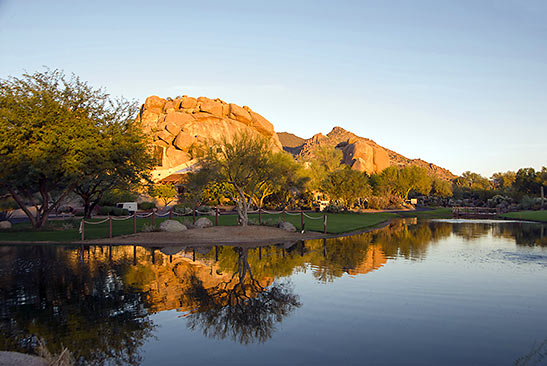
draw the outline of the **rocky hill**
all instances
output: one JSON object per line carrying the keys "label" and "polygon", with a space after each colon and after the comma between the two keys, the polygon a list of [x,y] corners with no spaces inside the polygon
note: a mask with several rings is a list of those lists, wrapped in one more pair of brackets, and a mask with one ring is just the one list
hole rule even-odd
{"label": "rocky hill", "polygon": [[[284,149],[297,157],[303,158],[307,160],[312,159],[314,150],[317,146],[331,146],[341,150],[343,154],[343,158],[342,162],[357,170],[369,173],[376,173],[392,165],[402,166],[413,165],[421,166],[426,168],[430,174],[448,180],[457,177],[449,171],[434,164],[418,159],[411,159],[407,158],[402,155],[381,146],[372,140],[358,136],[340,127],[335,127],[326,135],[319,133],[306,140],[302,139],[302,144],[298,146],[294,146],[295,142],[299,141],[297,136],[290,136],[291,145],[283,145]],[[286,136],[285,133],[280,133],[279,136]],[[289,139],[282,138],[282,142]]]}
{"label": "rocky hill", "polygon": [[141,109],[137,119],[142,125],[144,131],[152,136],[156,156],[161,168],[171,168],[186,163],[191,160],[190,152],[193,147],[209,140],[230,139],[238,133],[246,132],[252,135],[259,135],[270,139],[273,149],[281,152],[282,146],[272,124],[263,117],[246,106],[241,107],[232,103],[227,103],[219,99],[211,99],[203,97],[195,98],[185,96],[174,99],[164,99],[156,96],[152,96],[147,98]]}

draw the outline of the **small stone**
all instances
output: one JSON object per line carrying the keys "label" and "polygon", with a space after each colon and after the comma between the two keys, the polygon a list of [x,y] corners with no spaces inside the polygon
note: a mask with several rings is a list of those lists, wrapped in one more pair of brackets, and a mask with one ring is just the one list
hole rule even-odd
{"label": "small stone", "polygon": [[278,227],[286,231],[291,232],[296,232],[296,229],[294,225],[288,222],[284,221],[279,224]]}
{"label": "small stone", "polygon": [[159,229],[160,227],[160,231],[167,232],[181,232],[187,230],[187,227],[178,221],[174,220],[166,220],[161,223]]}
{"label": "small stone", "polygon": [[11,229],[12,227],[12,226],[11,222],[7,221],[0,221],[0,229]]}
{"label": "small stone", "polygon": [[213,225],[213,223],[208,219],[209,218],[203,217],[196,220],[195,225],[196,228],[203,228],[212,227]]}

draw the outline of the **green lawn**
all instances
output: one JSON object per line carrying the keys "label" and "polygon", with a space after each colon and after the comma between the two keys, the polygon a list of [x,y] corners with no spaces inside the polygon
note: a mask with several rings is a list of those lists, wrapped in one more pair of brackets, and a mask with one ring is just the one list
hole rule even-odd
{"label": "green lawn", "polygon": [[[404,217],[435,218],[442,218],[451,217],[451,211],[448,207],[428,211],[404,212],[398,214],[377,212],[365,213],[351,213],[327,214],[327,233],[332,234],[338,234],[360,230],[373,227],[391,218]],[[33,230],[28,223],[15,224],[11,230],[0,232],[0,241],[50,241],[63,242],[80,240],[79,228],[80,218],[61,221],[50,221],[46,227],[40,230]],[[96,225],[85,224],[85,239],[91,239],[108,238],[108,222]],[[306,231],[323,231],[323,213],[308,213],[307,215],[319,219],[304,218]],[[133,219],[122,221],[113,221],[113,237],[133,233]],[[237,215],[219,215],[219,226],[233,226],[237,224]],[[274,225],[282,221],[282,214],[262,214],[263,223]],[[301,218],[299,214],[295,215],[286,214],[285,219],[293,224],[299,231],[301,227]],[[144,225],[151,225],[151,218],[137,218],[137,231],[141,232]],[[249,215],[251,223],[258,224],[258,214]],[[192,222],[192,217],[174,217],[180,221]],[[157,225],[168,218],[156,218]],[[215,222],[215,216],[207,216],[211,221]],[[96,218],[90,221],[102,221]]]}
{"label": "green lawn", "polygon": [[[46,227],[40,230],[33,230],[28,223],[15,224],[11,230],[0,232],[0,241],[52,241],[63,242],[80,240],[78,229],[81,218],[62,221],[50,221]],[[341,213],[339,214],[327,214],[327,231],[331,234],[337,234],[369,228],[379,224],[398,215],[389,213]],[[108,237],[109,228],[108,222],[96,225],[85,224],[85,239],[98,239]],[[113,237],[133,233],[133,219],[122,221],[113,221]],[[320,218],[316,220],[304,217],[305,230],[323,232],[323,215],[319,213],[308,213],[307,215]],[[219,226],[234,226],[237,222],[237,215],[219,215]],[[282,220],[282,214],[262,214],[263,223],[274,225]],[[300,230],[300,215],[287,215],[286,220],[294,224],[296,228]],[[137,223],[137,231],[142,231],[144,224],[151,225],[151,218],[138,218]],[[258,214],[250,214],[250,221],[258,224]],[[193,217],[175,217],[176,220],[191,222]],[[167,218],[156,218],[157,225]],[[207,216],[211,221],[215,222],[215,216]],[[96,218],[89,221],[102,221]]]}
{"label": "green lawn", "polygon": [[452,208],[438,208],[433,210],[421,211],[415,211],[401,212],[396,214],[402,217],[416,217],[425,219],[432,218],[452,218]]}
{"label": "green lawn", "polygon": [[507,218],[527,220],[543,222],[547,222],[547,210],[544,210],[540,211],[526,211],[512,212],[500,215],[503,217]]}

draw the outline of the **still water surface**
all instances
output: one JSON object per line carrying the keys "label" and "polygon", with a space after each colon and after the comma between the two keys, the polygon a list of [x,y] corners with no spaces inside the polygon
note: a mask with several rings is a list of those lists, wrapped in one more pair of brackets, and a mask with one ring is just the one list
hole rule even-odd
{"label": "still water surface", "polygon": [[54,352],[64,345],[71,350],[81,365],[244,365],[248,364],[379,365],[409,364],[424,365],[545,365],[547,358],[547,227],[542,224],[501,222],[423,221],[397,221],[378,231],[347,237],[250,248],[219,246],[192,248],[165,248],[78,246],[0,246],[0,350],[29,351],[40,336]]}

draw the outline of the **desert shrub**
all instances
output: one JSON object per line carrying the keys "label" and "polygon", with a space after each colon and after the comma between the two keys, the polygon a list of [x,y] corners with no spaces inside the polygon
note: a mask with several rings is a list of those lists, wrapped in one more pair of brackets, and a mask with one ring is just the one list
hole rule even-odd
{"label": "desert shrub", "polygon": [[133,192],[116,189],[112,190],[104,193],[99,203],[100,206],[114,206],[118,203],[123,202],[134,202],[137,198],[137,194],[133,193]]}
{"label": "desert shrub", "polygon": [[336,203],[330,202],[328,206],[325,207],[324,211],[330,213],[338,213],[342,212],[343,208],[342,206]]}
{"label": "desert shrub", "polygon": [[177,204],[173,206],[173,211],[178,214],[186,215],[191,213],[192,211],[192,209],[181,204]]}
{"label": "desert shrub", "polygon": [[368,200],[368,207],[372,209],[383,209],[389,206],[390,204],[390,200],[388,197],[384,196],[371,196]]}
{"label": "desert shrub", "polygon": [[198,212],[203,213],[208,213],[212,210],[211,209],[209,206],[205,205],[201,206],[197,209]]}
{"label": "desert shrub", "polygon": [[144,223],[141,229],[141,232],[152,232],[159,231],[159,229],[155,227],[151,224],[147,223]]}
{"label": "desert shrub", "polygon": [[524,210],[530,210],[535,208],[536,204],[536,199],[527,195],[524,195],[521,200],[520,203],[520,208]]}
{"label": "desert shrub", "polygon": [[156,208],[156,204],[153,202],[142,202],[138,204],[139,209],[144,210],[150,210]]}

